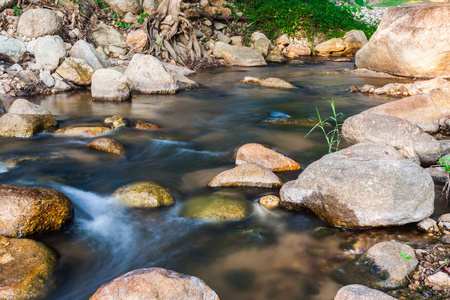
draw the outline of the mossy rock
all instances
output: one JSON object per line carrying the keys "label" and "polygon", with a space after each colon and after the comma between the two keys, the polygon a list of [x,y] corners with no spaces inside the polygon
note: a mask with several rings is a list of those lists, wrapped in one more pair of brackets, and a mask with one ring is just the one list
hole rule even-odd
{"label": "mossy rock", "polygon": [[16,237],[55,230],[59,230],[65,223],[72,219],[73,215],[73,207],[72,203],[68,197],[56,190],[37,187],[25,187],[9,184],[2,184],[0,187],[0,222],[0,235],[10,237]]}
{"label": "mossy rock", "polygon": [[189,200],[184,203],[180,213],[182,217],[198,219],[236,219],[241,220],[247,217],[251,212],[250,205],[243,199],[239,197],[221,194],[213,194],[213,195],[197,197]]}
{"label": "mossy rock", "polygon": [[112,196],[117,198],[119,203],[124,206],[128,207],[143,208],[150,208],[162,206],[167,206],[171,205],[176,202],[167,189],[155,183],[151,182],[137,182],[122,187],[115,191]]}
{"label": "mossy rock", "polygon": [[39,295],[45,283],[51,276],[57,265],[57,257],[55,253],[43,244],[29,239],[20,239],[0,237],[0,299],[32,299]]}

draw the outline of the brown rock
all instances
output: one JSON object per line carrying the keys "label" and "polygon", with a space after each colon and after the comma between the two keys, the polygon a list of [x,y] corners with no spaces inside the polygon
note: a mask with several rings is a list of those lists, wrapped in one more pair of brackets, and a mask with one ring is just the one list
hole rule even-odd
{"label": "brown rock", "polygon": [[127,36],[125,41],[130,48],[130,49],[135,51],[135,53],[140,53],[146,49],[148,45],[148,38],[146,33],[142,30],[138,30],[131,32],[127,35]]}
{"label": "brown rock", "polygon": [[89,300],[111,300],[134,299],[150,299],[155,300],[178,299],[218,300],[217,294],[206,285],[203,281],[196,277],[182,274],[172,271],[160,268],[150,268],[148,269],[140,269],[132,271],[117,278],[99,288]]}
{"label": "brown rock", "polygon": [[36,115],[14,114],[8,113],[0,116],[0,136],[7,137],[30,137],[39,132],[45,131],[49,131],[57,126],[57,122],[52,116],[44,115]]}
{"label": "brown rock", "polygon": [[87,145],[88,147],[93,149],[96,150],[105,152],[117,155],[124,155],[125,151],[123,145],[111,138],[98,138]]}
{"label": "brown rock", "polygon": [[134,121],[133,127],[137,129],[146,130],[155,130],[159,129],[159,126],[150,122],[144,121],[136,121],[135,123]]}
{"label": "brown rock", "polygon": [[342,54],[344,56],[354,56],[358,50],[359,51],[368,41],[367,38],[363,31],[359,30],[354,30],[347,32],[343,38],[345,45],[345,49]]}
{"label": "brown rock", "polygon": [[219,8],[220,10],[220,14],[223,16],[227,17],[231,16],[232,12],[230,8],[225,7],[221,7]]}
{"label": "brown rock", "polygon": [[286,52],[285,57],[295,59],[295,58],[299,58],[301,56],[307,56],[311,55],[311,50],[309,47],[305,46],[298,42],[295,42],[290,44],[285,48]]}
{"label": "brown rock", "polygon": [[448,274],[441,271],[440,271],[435,274],[430,276],[427,278],[430,283],[443,287],[450,287],[450,277]]}
{"label": "brown rock", "polygon": [[262,79],[254,77],[248,76],[247,76],[241,81],[244,83],[259,83],[263,80]]}
{"label": "brown rock", "polygon": [[72,57],[67,57],[61,65],[57,68],[56,73],[68,81],[78,85],[88,85],[91,83],[94,72],[94,68],[86,62],[84,60]]}
{"label": "brown rock", "polygon": [[188,9],[184,11],[184,15],[185,15],[187,19],[195,19],[200,17],[200,15],[196,10],[192,9]]}
{"label": "brown rock", "polygon": [[320,54],[318,55],[329,55],[334,52],[336,52],[343,51],[346,47],[345,43],[342,39],[336,38],[334,38],[317,45],[314,50]]}
{"label": "brown rock", "polygon": [[221,10],[217,7],[213,6],[209,6],[205,8],[205,12],[209,14],[215,15],[219,15],[221,12]]}
{"label": "brown rock", "polygon": [[104,123],[111,126],[114,129],[116,129],[123,126],[126,126],[126,122],[122,117],[118,116],[111,116],[113,117],[109,117],[104,120]]}
{"label": "brown rock", "polygon": [[209,0],[209,3],[213,6],[218,7],[222,7],[226,5],[228,3],[224,0]]}
{"label": "brown rock", "polygon": [[38,296],[45,283],[50,277],[57,264],[57,259],[56,254],[43,244],[29,239],[13,239],[0,237],[0,299],[33,299]]}
{"label": "brown rock", "polygon": [[230,170],[225,171],[219,174],[210,181],[208,185],[210,187],[236,187],[240,186],[255,187],[261,187],[272,188],[281,187],[283,183],[273,172],[266,168],[256,164],[247,163],[247,164],[240,165]]}
{"label": "brown rock", "polygon": [[258,144],[254,143],[250,143],[242,146],[239,149],[236,156],[236,164],[237,166],[249,163],[257,164],[262,166],[272,171],[277,172],[285,171],[298,170],[301,168],[300,164],[282,154]]}
{"label": "brown rock", "polygon": [[111,129],[107,127],[77,127],[69,126],[62,128],[58,129],[55,133],[56,135],[75,136],[81,136],[94,137],[103,133]]}
{"label": "brown rock", "polygon": [[140,207],[151,208],[155,207],[172,205],[175,201],[167,189],[155,183],[151,182],[138,182],[136,183],[129,184],[120,188],[114,192],[113,197],[117,197],[118,201],[123,205],[129,207]]}
{"label": "brown rock", "polygon": [[60,229],[64,223],[70,220],[73,214],[73,207],[71,201],[63,194],[55,190],[35,187],[24,187],[8,184],[0,185],[0,210],[3,214],[0,214],[0,235],[10,237],[14,237]]}
{"label": "brown rock", "polygon": [[260,83],[261,86],[266,87],[276,88],[291,89],[296,89],[297,87],[286,81],[278,78],[269,78],[262,80]]}
{"label": "brown rock", "polygon": [[259,203],[263,206],[268,209],[273,209],[279,206],[280,202],[280,198],[274,195],[267,195],[269,196],[264,196],[259,199]]}
{"label": "brown rock", "polygon": [[450,45],[448,41],[450,37],[450,3],[439,3],[425,2],[419,5],[407,5],[389,8],[386,12],[382,21],[368,43],[356,54],[355,64],[357,68],[363,68],[401,76],[416,77],[429,77],[444,76],[449,77],[450,71],[450,62],[449,57]]}

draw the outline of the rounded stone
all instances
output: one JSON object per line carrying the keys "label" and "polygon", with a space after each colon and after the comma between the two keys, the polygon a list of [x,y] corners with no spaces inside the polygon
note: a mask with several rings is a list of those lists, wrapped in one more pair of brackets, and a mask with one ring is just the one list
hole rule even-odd
{"label": "rounded stone", "polygon": [[31,9],[24,12],[20,17],[18,24],[17,33],[20,35],[29,37],[36,38],[47,35],[58,35],[62,32],[63,24],[62,19],[55,13],[52,10],[39,8],[40,9]]}
{"label": "rounded stone", "polygon": [[72,203],[68,197],[56,190],[36,187],[25,187],[9,184],[4,184],[0,186],[0,220],[0,235],[8,237],[16,237],[55,230],[59,230],[64,224],[72,218],[73,214],[73,207]]}
{"label": "rounded stone", "polygon": [[41,291],[45,283],[51,276],[57,265],[57,257],[55,253],[43,244],[29,239],[19,239],[0,237],[0,299],[16,299],[20,300],[29,299],[33,299],[37,297]]}
{"label": "rounded stone", "polygon": [[118,155],[124,155],[125,151],[123,145],[111,138],[99,138],[86,145],[90,148],[96,150],[113,154]]}
{"label": "rounded stone", "polygon": [[219,299],[216,293],[206,285],[203,281],[196,277],[182,274],[173,271],[160,268],[151,268],[147,269],[140,269],[129,272],[100,287],[89,300],[111,300],[134,299],[150,299],[155,300],[178,299],[218,300]]}
{"label": "rounded stone", "polygon": [[250,205],[242,198],[225,194],[218,194],[197,197],[189,200],[184,203],[180,214],[182,217],[198,219],[234,219],[241,220],[247,217],[251,213]]}
{"label": "rounded stone", "polygon": [[164,206],[168,206],[174,204],[175,202],[174,198],[172,197],[167,189],[155,183],[151,182],[139,182],[135,183],[129,184],[118,189],[113,193],[112,197],[116,197],[119,203],[127,207],[150,208]]}

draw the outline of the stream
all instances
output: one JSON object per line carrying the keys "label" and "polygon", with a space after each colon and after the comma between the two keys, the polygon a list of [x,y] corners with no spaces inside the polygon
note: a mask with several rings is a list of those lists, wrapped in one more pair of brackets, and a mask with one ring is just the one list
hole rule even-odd
{"label": "stream", "polygon": [[[0,162],[0,183],[47,187],[61,191],[71,199],[75,208],[75,219],[61,231],[30,237],[46,244],[59,254],[59,266],[41,299],[87,299],[102,285],[116,277],[134,269],[150,267],[161,267],[201,278],[224,300],[289,299],[332,299],[340,287],[331,275],[353,256],[356,247],[364,248],[380,240],[398,239],[410,242],[418,234],[414,225],[397,228],[349,232],[329,227],[322,221],[308,212],[293,212],[283,209],[267,210],[256,202],[260,196],[280,193],[275,189],[216,189],[237,192],[252,203],[253,213],[243,221],[206,221],[186,219],[179,216],[181,204],[191,198],[216,192],[205,185],[216,175],[234,166],[233,152],[241,145],[252,142],[264,144],[298,161],[304,168],[327,153],[328,149],[323,134],[318,129],[305,138],[311,127],[269,123],[288,118],[317,118],[316,106],[323,118],[332,115],[329,100],[334,99],[337,112],[344,113],[341,121],[366,109],[393,100],[384,96],[347,92],[350,86],[368,84],[379,86],[399,80],[380,78],[362,77],[336,70],[353,68],[353,63],[341,63],[313,58],[305,60],[305,65],[271,65],[258,68],[227,68],[203,69],[190,78],[200,84],[200,88],[171,95],[140,95],[125,103],[92,102],[88,91],[27,98],[52,112],[61,125],[101,124],[106,117],[118,115],[130,121],[145,120],[158,124],[162,129],[155,131],[143,131],[128,127],[106,133],[125,146],[127,156],[120,158],[85,147],[93,139],[56,136],[50,133],[43,133],[29,139],[14,139],[0,138],[0,159],[13,155],[38,155],[41,159],[11,168]],[[153,181],[168,188],[178,203],[170,207],[154,209],[131,209],[118,206],[110,196],[119,187],[137,181]],[[272,89],[239,82],[246,76],[263,78],[277,77],[288,81],[300,88],[291,90]],[[436,214],[447,210],[437,187]],[[278,173],[284,181],[296,179],[300,172]]]}

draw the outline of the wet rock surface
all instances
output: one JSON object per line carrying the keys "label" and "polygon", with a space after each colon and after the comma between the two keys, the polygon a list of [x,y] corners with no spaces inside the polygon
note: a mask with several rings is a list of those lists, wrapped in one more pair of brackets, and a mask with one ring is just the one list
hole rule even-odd
{"label": "wet rock surface", "polygon": [[219,300],[217,294],[206,285],[203,281],[196,277],[182,274],[172,271],[160,268],[151,268],[135,270],[123,275],[104,285],[90,298],[90,300],[141,299],[145,298],[154,299],[190,299],[213,300]]}
{"label": "wet rock surface", "polygon": [[57,257],[55,253],[43,244],[29,239],[13,239],[0,236],[0,265],[1,269],[0,276],[0,299],[16,299],[20,300],[37,298],[45,284],[51,276],[57,265]]}
{"label": "wet rock surface", "polygon": [[120,188],[113,193],[112,197],[116,197],[119,203],[127,207],[133,207],[150,208],[162,206],[166,206],[174,204],[175,202],[174,198],[172,197],[167,189],[155,183],[151,182],[140,182],[127,185]]}
{"label": "wet rock surface", "polygon": [[11,237],[15,237],[55,230],[59,230],[64,224],[72,218],[73,212],[73,207],[69,198],[56,190],[33,187],[35,188],[6,184],[0,186],[0,210],[3,212],[0,217],[0,235]]}

